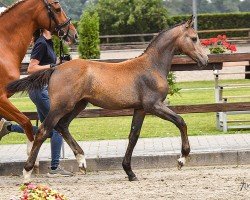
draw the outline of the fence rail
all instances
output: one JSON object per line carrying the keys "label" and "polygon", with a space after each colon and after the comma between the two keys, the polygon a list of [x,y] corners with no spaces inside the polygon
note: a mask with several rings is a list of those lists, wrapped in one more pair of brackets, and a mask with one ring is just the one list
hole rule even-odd
{"label": "fence rail", "polygon": [[[148,42],[142,41],[140,42],[132,42],[114,43],[110,43],[111,39],[124,38],[143,38],[144,41],[144,38],[145,37],[151,37],[151,38],[159,34],[157,33],[146,33],[144,34],[131,34],[113,35],[104,35],[100,36],[100,39],[105,40],[106,40],[106,43],[102,43],[101,45],[114,45],[131,44],[131,45],[138,44],[145,44]],[[219,33],[238,32],[247,32],[249,36],[245,37],[239,37],[229,38],[229,41],[248,41],[250,38],[250,28],[240,28],[238,29],[225,29],[207,30],[200,30],[197,32],[201,34],[208,33]]]}
{"label": "fence rail", "polygon": [[[202,113],[218,112],[235,111],[241,111],[250,110],[250,102],[239,102],[235,103],[224,103],[204,104],[190,105],[186,105],[168,106],[169,108],[178,114]],[[133,109],[114,110],[102,109],[87,109],[83,111],[76,117],[79,118],[87,118],[108,117],[115,117],[128,116],[132,116],[133,114]],[[24,114],[32,120],[38,120],[38,116],[36,112],[24,112]]]}
{"label": "fence rail", "polygon": [[[190,58],[186,56],[174,56],[173,60],[172,61],[172,65],[171,70],[174,71],[184,71],[203,70],[209,70],[222,69],[223,62],[235,62],[246,61],[250,61],[250,53],[235,53],[233,54],[214,54],[208,55],[209,59],[209,63],[207,67],[200,69],[195,62]],[[94,61],[106,62],[115,63],[126,61],[126,59],[101,59],[97,60]],[[21,74],[23,75],[27,75],[27,71],[28,63],[22,63],[21,70]]]}
{"label": "fence rail", "polygon": [[[143,34],[129,34],[113,35],[104,35],[100,36],[101,39],[114,38],[119,38],[136,37],[140,37],[153,36],[151,37],[158,35],[158,33],[147,33]],[[250,28],[241,28],[239,29],[224,29],[208,30],[199,30],[196,32],[201,33],[217,33],[226,32],[224,33],[229,32],[248,32],[250,35]]]}

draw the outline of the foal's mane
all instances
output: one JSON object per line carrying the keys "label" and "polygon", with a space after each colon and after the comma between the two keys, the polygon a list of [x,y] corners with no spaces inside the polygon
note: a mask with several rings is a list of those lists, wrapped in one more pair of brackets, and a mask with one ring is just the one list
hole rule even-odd
{"label": "foal's mane", "polygon": [[10,6],[8,7],[7,8],[7,9],[3,11],[0,15],[0,17],[7,13],[18,5],[27,1],[28,0],[20,0]]}
{"label": "foal's mane", "polygon": [[161,38],[164,34],[165,33],[171,30],[176,27],[180,26],[186,23],[186,21],[184,21],[171,27],[163,30],[155,37],[153,38],[148,46],[144,52],[144,53],[150,48],[160,39],[161,39]]}

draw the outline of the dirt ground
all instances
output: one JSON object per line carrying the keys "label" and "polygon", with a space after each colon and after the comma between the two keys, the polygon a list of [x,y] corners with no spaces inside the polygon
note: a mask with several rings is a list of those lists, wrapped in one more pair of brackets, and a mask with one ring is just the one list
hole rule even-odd
{"label": "dirt ground", "polygon": [[[123,171],[95,172],[88,173],[87,175],[77,175],[71,178],[48,178],[44,176],[40,176],[33,179],[35,184],[45,184],[54,189],[67,196],[69,200],[134,200],[143,200],[145,199],[150,200],[165,199],[176,200],[184,199],[187,200],[232,200],[246,200],[250,199],[250,166],[218,166],[214,167],[201,167],[185,168],[181,171],[173,169],[134,170],[140,181],[136,182],[129,182],[126,177]],[[9,200],[11,197],[20,195],[18,189],[18,185],[22,182],[22,177],[0,177],[0,200]]]}

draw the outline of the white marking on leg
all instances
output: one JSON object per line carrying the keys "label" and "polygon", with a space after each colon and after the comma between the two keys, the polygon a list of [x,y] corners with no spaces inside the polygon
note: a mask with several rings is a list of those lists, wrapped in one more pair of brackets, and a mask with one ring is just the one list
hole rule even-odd
{"label": "white marking on leg", "polygon": [[23,171],[24,183],[30,183],[31,181],[31,176],[33,169],[29,171],[26,171],[24,168]]}
{"label": "white marking on leg", "polygon": [[178,162],[183,164],[184,166],[186,162],[186,158],[184,157],[180,157],[178,160]]}
{"label": "white marking on leg", "polygon": [[80,154],[77,154],[76,157],[77,163],[78,161],[79,167],[80,167],[84,166],[85,170],[87,167],[86,160],[84,155]]}
{"label": "white marking on leg", "polygon": [[35,162],[35,166],[38,167],[39,167],[39,159],[38,156]]}
{"label": "white marking on leg", "polygon": [[33,146],[34,142],[35,141],[30,142],[28,139],[27,144],[27,155],[29,156]]}

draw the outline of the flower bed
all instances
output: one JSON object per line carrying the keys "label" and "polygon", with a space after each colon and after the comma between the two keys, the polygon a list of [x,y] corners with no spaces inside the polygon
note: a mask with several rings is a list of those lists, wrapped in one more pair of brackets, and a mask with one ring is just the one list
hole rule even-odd
{"label": "flower bed", "polygon": [[223,53],[230,52],[232,53],[237,51],[236,46],[237,45],[230,44],[227,40],[227,39],[226,35],[219,35],[215,38],[205,39],[201,40],[201,44],[209,48],[211,54],[218,54]]}
{"label": "flower bed", "polygon": [[11,200],[67,200],[67,198],[63,195],[54,190],[53,190],[46,186],[42,185],[35,185],[31,183],[27,185],[22,185],[21,184],[20,189],[22,192],[21,196],[16,198],[12,198]]}

